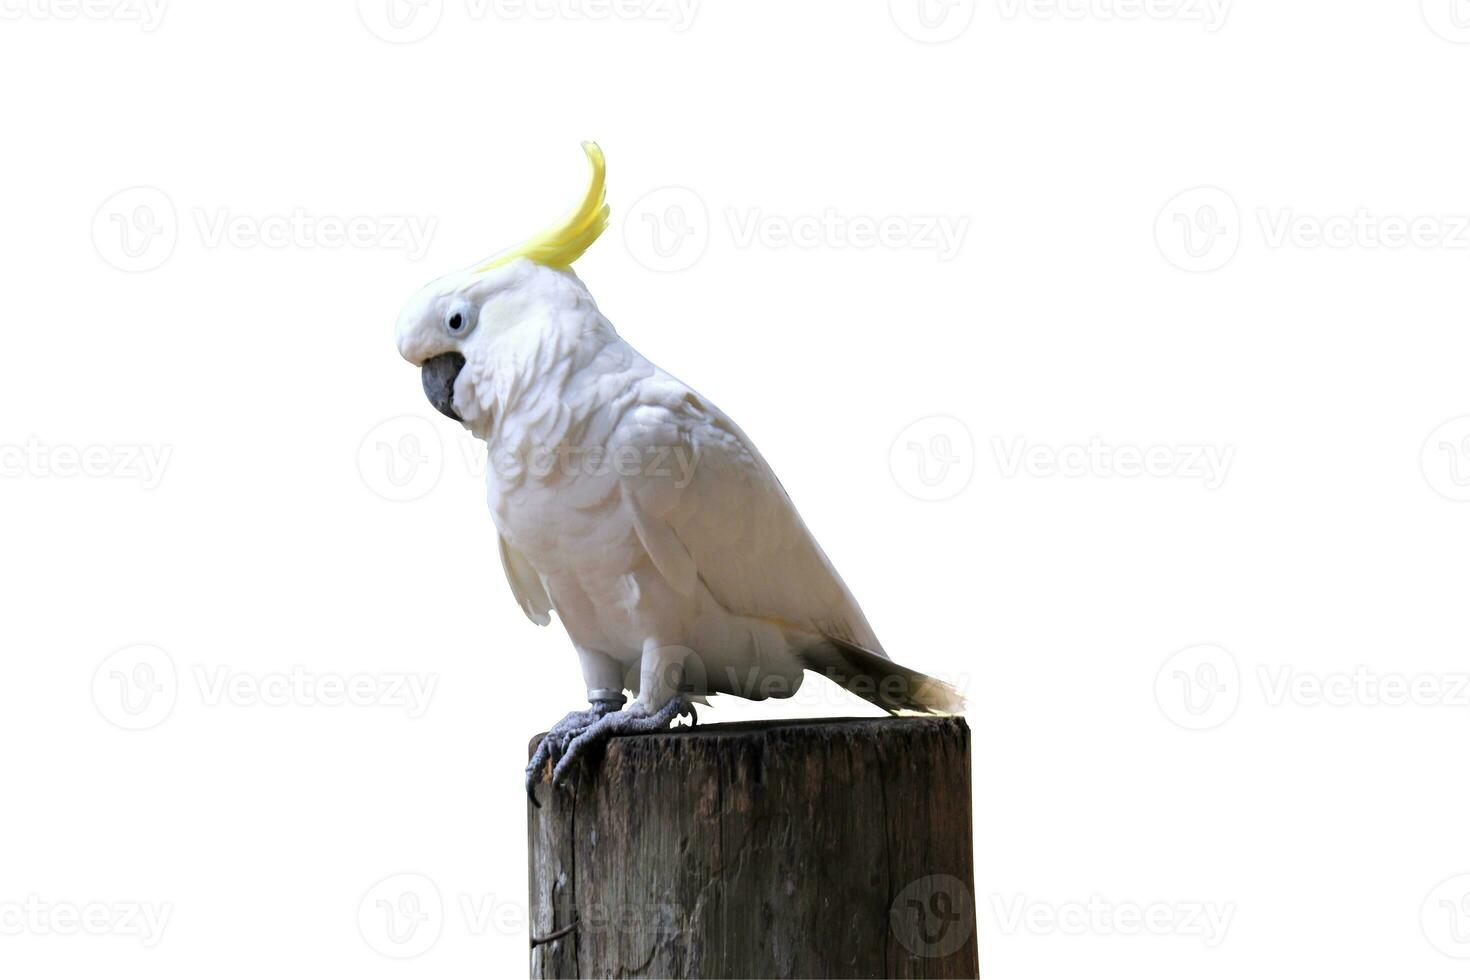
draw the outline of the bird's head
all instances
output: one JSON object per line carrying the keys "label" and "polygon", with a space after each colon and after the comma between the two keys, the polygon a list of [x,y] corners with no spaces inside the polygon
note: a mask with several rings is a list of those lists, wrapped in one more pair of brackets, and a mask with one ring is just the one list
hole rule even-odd
{"label": "bird's head", "polygon": [[590,185],[579,207],[556,226],[514,248],[468,268],[436,279],[418,292],[404,307],[397,322],[397,346],[404,359],[420,368],[425,395],[438,411],[460,422],[468,393],[461,390],[457,408],[456,384],[467,361],[487,364],[493,344],[511,331],[552,317],[570,293],[583,294],[579,284],[570,272],[570,266],[595,241],[607,225],[608,208],[605,202],[605,164],[602,152],[593,142],[582,144],[592,169]]}

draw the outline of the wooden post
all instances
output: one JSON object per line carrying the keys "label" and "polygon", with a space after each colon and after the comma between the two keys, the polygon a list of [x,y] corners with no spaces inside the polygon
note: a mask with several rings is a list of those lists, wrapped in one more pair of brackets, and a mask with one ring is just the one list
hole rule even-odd
{"label": "wooden post", "polygon": [[604,757],[587,761],[563,791],[540,784],[541,809],[530,809],[530,973],[533,978],[620,977],[976,977],[978,964],[973,893],[970,736],[964,719],[902,717],[709,725],[611,740]]}

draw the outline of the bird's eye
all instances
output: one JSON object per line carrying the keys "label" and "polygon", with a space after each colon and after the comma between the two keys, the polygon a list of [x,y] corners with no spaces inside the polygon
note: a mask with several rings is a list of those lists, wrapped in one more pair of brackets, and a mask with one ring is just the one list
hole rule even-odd
{"label": "bird's eye", "polygon": [[455,303],[446,313],[444,321],[444,328],[451,336],[460,337],[468,334],[475,327],[475,319],[473,307],[463,303]]}

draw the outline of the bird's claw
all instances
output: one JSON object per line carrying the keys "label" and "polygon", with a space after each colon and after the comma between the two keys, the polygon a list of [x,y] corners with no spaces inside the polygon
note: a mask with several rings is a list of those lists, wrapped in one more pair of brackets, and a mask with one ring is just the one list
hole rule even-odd
{"label": "bird's claw", "polygon": [[538,745],[525,771],[525,786],[530,803],[537,808],[541,808],[535,789],[541,771],[550,761],[554,766],[575,738],[588,730],[601,719],[614,711],[617,703],[609,701],[596,701],[589,709],[571,712],[549,729]]}
{"label": "bird's claw", "polygon": [[603,744],[612,736],[660,731],[669,727],[676,718],[688,714],[692,724],[698,722],[694,705],[684,697],[673,697],[652,714],[640,704],[636,703],[626,709],[609,713],[570,739],[562,751],[553,768],[552,781],[553,787],[563,785],[580,758],[590,750]]}

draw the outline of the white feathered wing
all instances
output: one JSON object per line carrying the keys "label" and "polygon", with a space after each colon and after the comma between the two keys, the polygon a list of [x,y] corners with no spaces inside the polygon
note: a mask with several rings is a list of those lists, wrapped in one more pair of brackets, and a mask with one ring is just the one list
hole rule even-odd
{"label": "white feathered wing", "polygon": [[734,422],[681,383],[660,371],[644,385],[642,404],[624,415],[619,438],[641,447],[645,460],[663,454],[666,473],[623,480],[624,504],[654,564],[677,592],[687,595],[695,576],[727,612],[772,623],[783,631],[804,666],[821,673],[887,710],[959,712],[964,701],[950,685],[890,661],[858,604],[805,525],[773,471]]}

